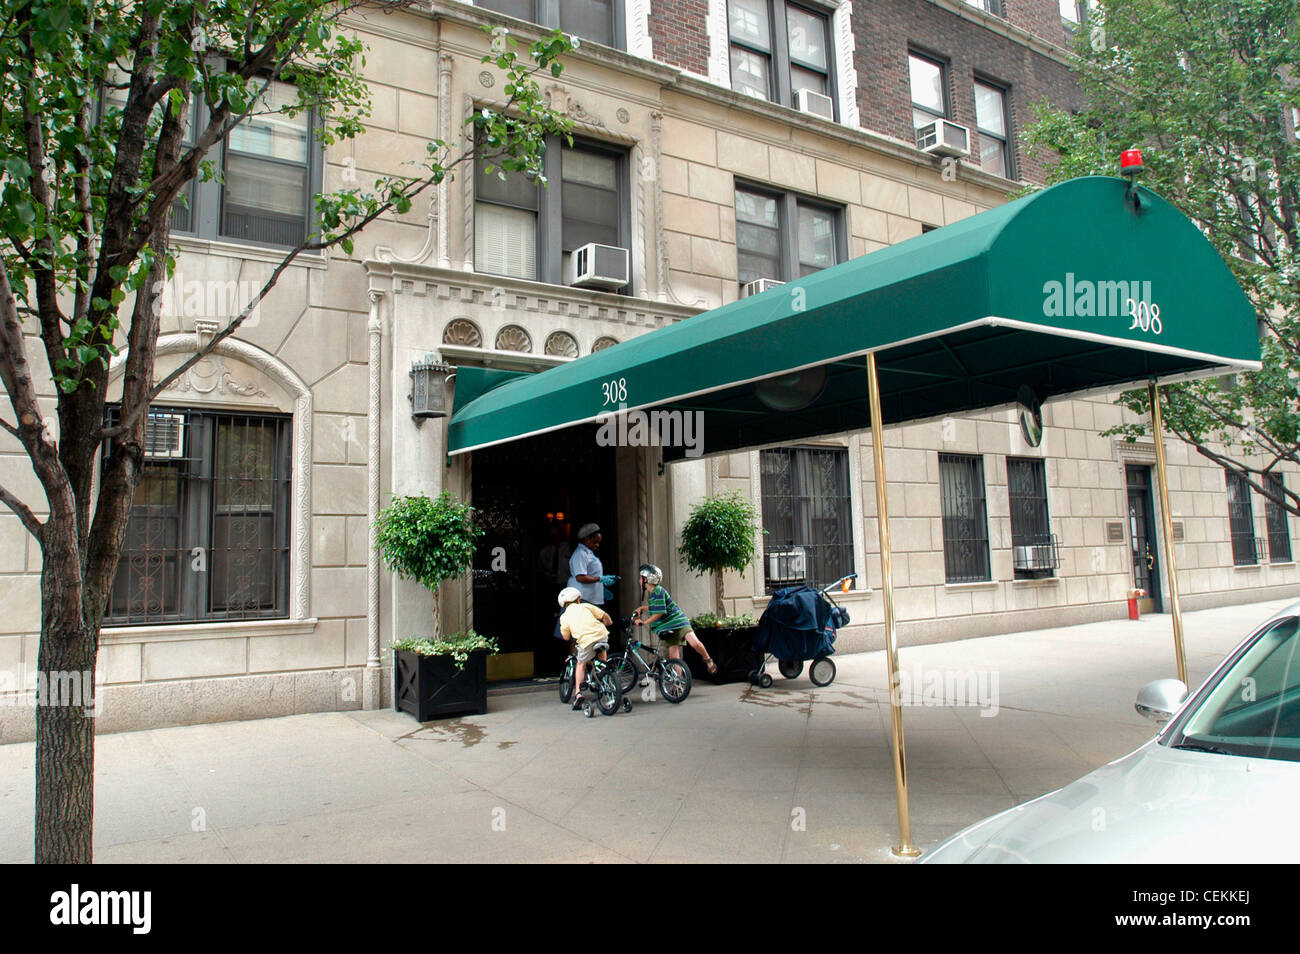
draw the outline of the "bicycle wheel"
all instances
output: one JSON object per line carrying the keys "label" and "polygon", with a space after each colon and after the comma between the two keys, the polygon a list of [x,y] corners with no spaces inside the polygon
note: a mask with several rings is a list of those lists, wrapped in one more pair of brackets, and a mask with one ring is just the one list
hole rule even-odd
{"label": "bicycle wheel", "polygon": [[656,677],[661,693],[666,700],[675,704],[682,702],[690,693],[693,683],[689,668],[679,659],[666,659],[660,661]]}
{"label": "bicycle wheel", "polygon": [[812,682],[817,686],[822,687],[830,684],[834,680],[836,673],[836,667],[833,661],[825,656],[820,656],[813,661],[809,669],[809,675]]}
{"label": "bicycle wheel", "polygon": [[609,666],[616,672],[619,680],[621,693],[627,694],[637,682],[638,674],[636,666],[630,653],[625,653],[610,657]]}
{"label": "bicycle wheel", "polygon": [[594,675],[593,682],[597,689],[596,702],[602,713],[608,716],[615,714],[621,705],[622,697],[622,692],[618,675],[607,665],[602,665],[600,672]]}
{"label": "bicycle wheel", "polygon": [[574,689],[574,679],[576,662],[574,657],[570,655],[567,660],[558,681],[558,688],[560,700],[564,704],[569,704],[572,700]]}

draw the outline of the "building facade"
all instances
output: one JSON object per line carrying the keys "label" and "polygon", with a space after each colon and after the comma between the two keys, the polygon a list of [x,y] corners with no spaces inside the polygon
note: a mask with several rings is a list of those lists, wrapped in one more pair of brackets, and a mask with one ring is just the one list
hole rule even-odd
{"label": "building facade", "polygon": [[[366,42],[373,111],[365,136],[322,151],[312,145],[310,121],[233,138],[220,158],[227,184],[199,184],[173,237],[183,253],[165,305],[158,371],[171,370],[244,305],[308,222],[309,194],[399,172],[436,137],[468,147],[466,119],[505,102],[501,75],[481,62],[498,27],[527,40],[555,26],[584,38],[559,78],[542,82],[550,103],[574,120],[574,143],[548,147],[548,189],[464,170],[409,213],[376,221],[350,255],[301,256],[238,334],[180,380],[155,407],[156,438],[101,642],[101,731],[389,704],[391,673],[383,650],[393,639],[430,632],[430,596],[379,567],[371,526],[390,496],[451,490],[478,507],[487,532],[473,573],[439,591],[445,628],[475,628],[502,641],[494,678],[543,676],[559,665],[552,606],[574,529],[589,520],[602,524],[606,570],[633,582],[639,562],[659,562],[677,601],[693,613],[715,608],[714,585],[679,566],[677,529],[703,495],[737,489],[761,509],[765,530],[753,568],[723,579],[725,611],[760,614],[771,589],[801,577],[823,581],[856,571],[841,651],[876,649],[883,641],[872,466],[867,434],[855,432],[784,447],[663,464],[657,447],[607,446],[583,428],[449,458],[445,420],[412,418],[412,368],[427,363],[533,371],[571,360],[815,270],[878,250],[1000,204],[1044,175],[1041,161],[1016,145],[1036,102],[1075,103],[1067,46],[1076,27],[1053,0],[797,0],[600,0],[572,5],[545,0],[433,1],[424,7],[350,21]],[[1123,420],[1112,395],[1045,406],[1042,444],[1028,446],[1013,411],[894,428],[885,434],[900,634],[906,644],[1115,617],[1134,587],[1149,589],[1151,610],[1165,605],[1150,445],[1100,436]],[[1169,478],[1181,589],[1188,608],[1300,592],[1286,516],[1178,443],[1169,443]],[[0,515],[0,670],[10,674],[6,700],[35,683],[40,551],[13,516]],[[577,287],[573,250],[591,242],[627,250],[624,284]],[[0,475],[27,500],[41,494],[16,446],[0,437]],[[944,120],[955,125],[930,135],[965,137],[966,158],[918,149],[917,132]],[[31,738],[31,708],[0,706],[0,738]],[[635,604],[630,582],[614,591],[625,614]]]}

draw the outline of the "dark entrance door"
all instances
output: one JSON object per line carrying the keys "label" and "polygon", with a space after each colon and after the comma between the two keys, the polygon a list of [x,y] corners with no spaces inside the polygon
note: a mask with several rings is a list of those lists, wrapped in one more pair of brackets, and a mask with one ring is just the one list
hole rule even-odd
{"label": "dark entrance door", "polygon": [[1134,586],[1146,591],[1147,597],[1138,601],[1141,612],[1160,612],[1162,608],[1159,573],[1159,561],[1156,540],[1152,496],[1151,467],[1142,465],[1128,465],[1126,469],[1127,481],[1128,517]]}
{"label": "dark entrance door", "polygon": [[577,542],[572,535],[587,521],[600,524],[603,540],[599,552],[608,574],[617,572],[616,474],[614,448],[598,446],[595,426],[570,429],[474,452],[472,464],[472,500],[485,531],[474,560],[473,601],[474,629],[497,639],[502,650],[490,663],[489,677],[497,680],[558,675],[566,654],[566,644],[552,637],[558,608],[555,598],[568,578],[568,556]]}

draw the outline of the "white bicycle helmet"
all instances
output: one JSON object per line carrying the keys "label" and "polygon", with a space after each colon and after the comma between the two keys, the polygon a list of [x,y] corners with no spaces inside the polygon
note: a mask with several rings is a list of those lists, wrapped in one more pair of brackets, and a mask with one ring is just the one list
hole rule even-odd
{"label": "white bicycle helmet", "polygon": [[557,600],[559,605],[562,609],[566,607],[570,604],[577,601],[581,598],[581,594],[579,590],[573,587],[566,587],[559,592]]}
{"label": "white bicycle helmet", "polygon": [[652,586],[658,586],[662,581],[662,570],[654,564],[644,564],[639,567],[639,577],[644,580]]}

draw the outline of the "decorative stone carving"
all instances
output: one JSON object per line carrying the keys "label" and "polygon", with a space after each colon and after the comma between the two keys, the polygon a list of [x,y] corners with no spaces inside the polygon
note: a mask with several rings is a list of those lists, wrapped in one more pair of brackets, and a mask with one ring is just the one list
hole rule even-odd
{"label": "decorative stone carving", "polygon": [[220,396],[232,396],[270,398],[269,394],[254,382],[240,382],[226,366],[220,354],[213,354],[201,360],[168,387],[165,392],[212,394]]}
{"label": "decorative stone carving", "polygon": [[567,332],[554,332],[546,339],[543,352],[547,355],[573,358],[578,356],[579,348],[576,339]]}
{"label": "decorative stone carving", "polygon": [[469,319],[457,318],[447,324],[441,340],[445,344],[456,345],[479,348],[483,345],[482,335],[478,327]]}
{"label": "decorative stone carving", "polygon": [[485,70],[478,73],[478,78],[481,85],[486,88],[491,88],[495,85],[495,80],[493,76],[490,72]]}
{"label": "decorative stone carving", "polygon": [[620,123],[627,124],[630,120],[630,112],[625,108],[620,107],[616,113],[616,117]]}
{"label": "decorative stone carving", "polygon": [[620,343],[616,338],[609,336],[602,336],[596,340],[592,348],[592,354],[601,351]]}
{"label": "decorative stone carving", "polygon": [[532,353],[532,343],[531,338],[525,329],[517,325],[506,325],[496,334],[495,345],[497,350],[527,353]]}
{"label": "decorative stone carving", "polygon": [[590,126],[603,128],[605,124],[600,118],[591,113],[569,93],[563,86],[553,85],[546,89],[546,95],[551,109],[561,113],[574,122]]}

